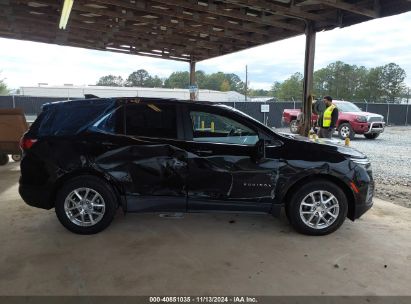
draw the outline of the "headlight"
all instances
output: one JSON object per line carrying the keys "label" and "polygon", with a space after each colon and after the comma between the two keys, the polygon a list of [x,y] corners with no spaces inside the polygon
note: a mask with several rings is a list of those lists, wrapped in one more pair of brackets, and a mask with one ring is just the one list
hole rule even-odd
{"label": "headlight", "polygon": [[366,166],[370,165],[370,162],[368,158],[350,158],[350,160],[356,164],[364,166]]}
{"label": "headlight", "polygon": [[367,122],[367,117],[363,116],[357,116],[356,119],[358,122]]}

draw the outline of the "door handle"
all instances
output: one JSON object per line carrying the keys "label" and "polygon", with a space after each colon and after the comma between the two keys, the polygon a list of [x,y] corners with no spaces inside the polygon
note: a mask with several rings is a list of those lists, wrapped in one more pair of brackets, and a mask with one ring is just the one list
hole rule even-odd
{"label": "door handle", "polygon": [[211,150],[197,150],[196,149],[195,154],[202,155],[212,155],[213,153],[213,151]]}
{"label": "door handle", "polygon": [[117,146],[117,144],[110,142],[102,142],[103,145],[111,147]]}

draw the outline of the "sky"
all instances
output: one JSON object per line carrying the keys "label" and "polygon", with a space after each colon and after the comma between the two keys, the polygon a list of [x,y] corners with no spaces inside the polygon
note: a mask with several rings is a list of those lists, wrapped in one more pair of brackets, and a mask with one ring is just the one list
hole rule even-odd
{"label": "sky", "polygon": [[[154,58],[69,47],[24,41],[0,38],[0,78],[4,79],[9,88],[16,89],[22,86],[36,86],[40,83],[46,83],[52,85],[72,84],[77,85],[94,85],[100,77],[111,74],[122,76],[125,80],[129,74],[139,69],[145,69],[152,75],[157,75],[163,78],[167,77],[174,71],[188,71],[189,67],[187,63]],[[349,27],[318,33],[316,39],[315,70],[322,68],[338,60],[348,63],[369,68],[383,65],[393,62],[400,65],[407,73],[406,84],[411,88],[411,11],[400,15],[374,20]],[[196,68],[209,73],[221,71],[225,73],[235,73],[245,81],[245,66],[248,65],[248,76],[250,87],[254,89],[269,89],[275,81],[283,81],[296,72],[303,72],[305,41],[305,36],[296,37],[272,43],[227,55],[203,61],[197,63]]]}

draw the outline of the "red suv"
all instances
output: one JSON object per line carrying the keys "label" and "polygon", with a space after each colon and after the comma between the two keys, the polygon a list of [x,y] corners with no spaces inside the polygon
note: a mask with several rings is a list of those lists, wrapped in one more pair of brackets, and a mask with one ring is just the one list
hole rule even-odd
{"label": "red suv", "polygon": [[[333,102],[337,107],[339,111],[339,115],[336,127],[340,138],[344,139],[347,137],[353,139],[356,134],[362,134],[369,139],[376,139],[384,130],[385,126],[384,117],[378,114],[366,112],[363,111],[354,104],[350,102],[335,100]],[[286,109],[283,111],[282,122],[290,126],[290,131],[293,133],[298,133],[298,123],[297,118],[301,111],[300,109]],[[313,114],[311,119],[315,122],[318,118],[317,114]]]}

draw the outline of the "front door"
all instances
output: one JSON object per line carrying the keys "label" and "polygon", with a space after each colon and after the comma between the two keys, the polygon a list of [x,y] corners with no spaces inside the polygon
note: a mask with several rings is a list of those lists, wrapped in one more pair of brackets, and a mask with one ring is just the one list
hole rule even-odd
{"label": "front door", "polygon": [[256,145],[261,138],[261,133],[251,123],[237,115],[232,116],[228,113],[216,107],[202,106],[188,106],[185,116],[187,120],[184,128],[190,128],[185,148],[189,153],[188,160],[189,171],[187,180],[188,206],[189,211],[203,210],[258,211],[266,212],[270,210],[274,197],[278,171],[278,159],[256,158]]}

